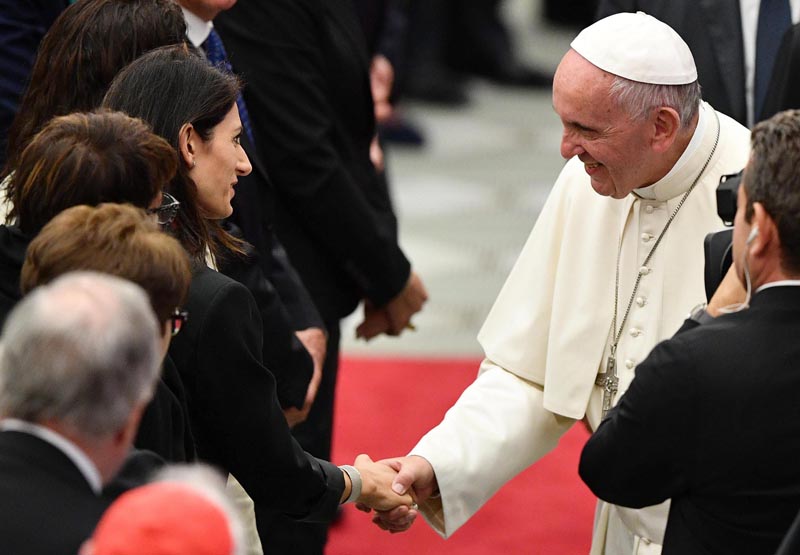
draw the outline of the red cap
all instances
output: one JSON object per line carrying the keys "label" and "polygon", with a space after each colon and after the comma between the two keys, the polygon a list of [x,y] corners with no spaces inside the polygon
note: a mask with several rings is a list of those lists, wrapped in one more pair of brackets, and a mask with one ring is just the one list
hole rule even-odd
{"label": "red cap", "polygon": [[225,512],[207,497],[185,484],[169,482],[156,482],[130,491],[124,494],[113,503],[102,517],[92,537],[93,555],[232,555],[234,547],[231,530]]}

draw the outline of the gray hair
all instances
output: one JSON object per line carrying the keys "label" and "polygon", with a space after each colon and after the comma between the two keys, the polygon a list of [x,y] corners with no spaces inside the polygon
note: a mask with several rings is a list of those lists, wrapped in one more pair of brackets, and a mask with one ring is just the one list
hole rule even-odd
{"label": "gray hair", "polygon": [[647,118],[653,109],[664,106],[672,108],[678,112],[682,127],[687,128],[691,123],[698,112],[701,99],[701,90],[698,81],[683,85],[659,85],[639,82],[615,75],[610,88],[610,96],[617,101],[620,106],[628,112],[632,119],[639,120]]}
{"label": "gray hair", "polygon": [[151,399],[160,370],[160,331],[147,297],[140,287],[117,277],[89,272],[78,272],[65,275],[46,286],[39,287],[21,301],[7,319],[0,342],[0,414],[32,422],[56,421],[83,437],[104,438],[116,433],[125,426],[134,407]]}
{"label": "gray hair", "polygon": [[244,526],[240,514],[226,488],[224,477],[212,467],[204,464],[173,464],[165,467],[157,472],[151,482],[162,482],[177,483],[185,485],[218,507],[226,515],[234,546],[232,555],[244,555],[248,552]]}

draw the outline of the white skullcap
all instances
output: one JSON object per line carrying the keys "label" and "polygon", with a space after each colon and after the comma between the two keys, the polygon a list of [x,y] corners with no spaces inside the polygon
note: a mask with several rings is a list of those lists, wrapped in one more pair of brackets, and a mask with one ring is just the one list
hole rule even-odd
{"label": "white skullcap", "polygon": [[691,83],[697,80],[697,71],[690,49],[680,36],[669,26],[644,12],[620,13],[605,18],[584,29],[571,43],[572,48],[592,64],[609,73],[635,81],[652,84],[679,85]]}

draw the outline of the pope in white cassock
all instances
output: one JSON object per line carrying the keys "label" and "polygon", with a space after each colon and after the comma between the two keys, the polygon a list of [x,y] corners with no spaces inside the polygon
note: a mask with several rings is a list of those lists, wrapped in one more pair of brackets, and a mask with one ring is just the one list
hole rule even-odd
{"label": "pope in white cassock", "polygon": [[[723,227],[716,210],[715,191],[721,176],[741,171],[749,154],[749,130],[701,101],[694,60],[686,44],[670,27],[641,12],[617,14],[597,22],[580,33],[561,62],[554,77],[553,105],[563,124],[561,155],[568,159],[521,254],[478,336],[486,355],[477,377],[437,427],[424,436],[408,456],[386,461],[400,471],[394,487],[404,490],[413,485],[419,499],[419,512],[445,538],[462,526],[503,484],[550,451],[569,428],[584,417],[594,430],[603,416],[604,405],[611,406],[633,379],[635,367],[658,342],[672,336],[692,308],[703,301],[704,235]],[[659,553],[669,503],[640,510],[627,509],[598,502],[591,554],[617,555]],[[409,528],[418,511],[403,507],[374,517],[380,527],[397,531]]]}

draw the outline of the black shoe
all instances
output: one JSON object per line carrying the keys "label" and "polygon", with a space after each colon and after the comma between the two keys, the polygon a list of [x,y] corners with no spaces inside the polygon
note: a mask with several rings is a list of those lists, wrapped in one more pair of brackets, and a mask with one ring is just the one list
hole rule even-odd
{"label": "black shoe", "polygon": [[428,70],[418,71],[409,76],[403,94],[409,98],[451,106],[462,106],[468,103],[469,99],[462,79],[451,71],[444,68],[437,68]]}
{"label": "black shoe", "polygon": [[420,147],[424,145],[425,139],[421,131],[412,124],[401,116],[396,116],[378,126],[378,132],[382,140],[391,143],[400,144],[408,146]]}

